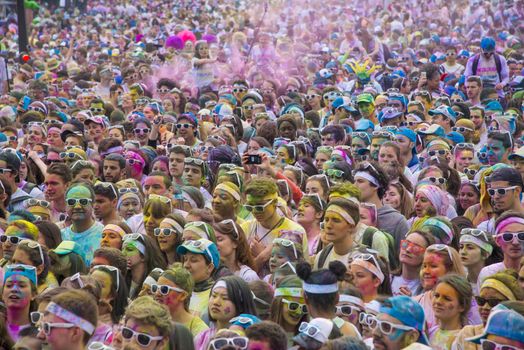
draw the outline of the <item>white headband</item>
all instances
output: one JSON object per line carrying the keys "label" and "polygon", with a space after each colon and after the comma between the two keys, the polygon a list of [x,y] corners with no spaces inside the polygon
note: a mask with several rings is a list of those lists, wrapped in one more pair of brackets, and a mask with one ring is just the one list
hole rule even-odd
{"label": "white headband", "polygon": [[95,326],[91,323],[70,311],[63,308],[54,302],[50,302],[46,308],[47,311],[65,320],[70,323],[71,323],[80,328],[86,332],[91,336],[95,330]]}
{"label": "white headband", "polygon": [[338,285],[337,283],[324,285],[325,284],[319,285],[321,284],[309,284],[305,282],[303,282],[303,287],[304,291],[309,293],[316,294],[328,294],[338,292]]}
{"label": "white headband", "polygon": [[351,263],[351,265],[357,265],[367,270],[377,277],[380,281],[381,283],[384,281],[385,277],[383,273],[375,264],[361,258],[355,258]]}
{"label": "white headband", "polygon": [[174,227],[178,233],[183,233],[183,228],[179,223],[174,220],[170,218],[165,218],[161,221],[168,224]]}
{"label": "white headband", "polygon": [[353,304],[358,306],[362,308],[363,309],[365,309],[365,306],[362,300],[363,299],[357,298],[358,297],[342,294],[339,297],[339,302],[345,302]]}
{"label": "white headband", "polygon": [[213,291],[214,291],[218,288],[223,288],[227,289],[227,285],[225,281],[224,280],[220,280],[216,282],[212,290]]}
{"label": "white headband", "polygon": [[367,180],[373,184],[378,187],[380,187],[379,183],[376,178],[367,172],[361,171],[359,171],[355,173],[354,178],[360,177]]}
{"label": "white headband", "polygon": [[491,255],[493,249],[492,245],[486,242],[485,242],[478,238],[472,235],[467,234],[463,234],[460,238],[460,243],[471,243],[476,245],[487,252]]}

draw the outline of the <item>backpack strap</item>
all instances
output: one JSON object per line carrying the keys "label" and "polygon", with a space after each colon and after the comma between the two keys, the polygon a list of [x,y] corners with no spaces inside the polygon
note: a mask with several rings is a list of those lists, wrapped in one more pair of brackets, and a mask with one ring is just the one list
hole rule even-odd
{"label": "backpack strap", "polygon": [[473,75],[475,75],[477,74],[477,70],[480,58],[480,54],[476,54],[474,58],[472,64],[472,71]]}
{"label": "backpack strap", "polygon": [[501,72],[502,68],[502,64],[501,60],[500,55],[499,55],[495,53],[494,56],[495,61],[496,65],[497,73],[499,78],[499,82],[502,82]]}
{"label": "backpack strap", "polygon": [[328,256],[332,250],[333,248],[333,243],[329,243],[320,253],[318,263],[318,268],[321,269],[326,261]]}

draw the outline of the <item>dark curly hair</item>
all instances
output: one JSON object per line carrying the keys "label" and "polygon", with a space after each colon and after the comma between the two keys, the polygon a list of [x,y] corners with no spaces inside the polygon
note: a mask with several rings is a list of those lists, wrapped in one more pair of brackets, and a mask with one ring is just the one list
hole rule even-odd
{"label": "dark curly hair", "polygon": [[[343,280],[346,272],[346,268],[344,264],[338,261],[331,261],[328,269],[322,269],[314,271],[312,270],[312,266],[306,262],[301,262],[297,264],[296,269],[298,277],[308,284],[327,285],[333,284]],[[307,303],[316,309],[321,310],[333,310],[335,307],[337,302],[338,292],[331,293],[317,294],[304,291],[306,297]]]}

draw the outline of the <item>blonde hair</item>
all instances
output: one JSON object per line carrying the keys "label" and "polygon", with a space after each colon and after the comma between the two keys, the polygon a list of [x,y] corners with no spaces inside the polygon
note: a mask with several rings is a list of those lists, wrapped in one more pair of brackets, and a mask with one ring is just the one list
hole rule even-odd
{"label": "blonde hair", "polygon": [[447,270],[447,274],[452,273],[465,277],[466,275],[466,270],[463,264],[462,264],[460,256],[456,249],[450,246],[446,245],[439,244],[439,246],[444,246],[448,248],[440,250],[436,249],[435,245],[429,246],[426,250],[425,254],[431,253],[436,254],[442,257]]}
{"label": "blonde hair", "polygon": [[172,331],[171,316],[167,308],[158,303],[151,296],[141,296],[134,300],[127,308],[125,316],[125,321],[132,319],[140,323],[154,326],[159,332],[161,336],[169,337]]}

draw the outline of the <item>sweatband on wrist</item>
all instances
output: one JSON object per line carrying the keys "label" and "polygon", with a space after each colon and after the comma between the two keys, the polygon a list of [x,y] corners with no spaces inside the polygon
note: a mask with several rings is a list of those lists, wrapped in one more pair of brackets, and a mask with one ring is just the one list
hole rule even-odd
{"label": "sweatband on wrist", "polygon": [[373,184],[377,187],[380,187],[378,180],[373,176],[367,172],[361,171],[359,171],[355,173],[354,178],[360,177],[368,181]]}
{"label": "sweatband on wrist", "polygon": [[304,291],[309,293],[316,294],[327,294],[334,293],[338,292],[338,285],[337,283],[329,284],[309,284],[305,282],[303,282],[303,287]]}
{"label": "sweatband on wrist", "polygon": [[95,327],[92,323],[63,308],[54,302],[50,302],[45,310],[63,319],[70,323],[71,323],[80,328],[86,332],[91,335],[95,332]]}
{"label": "sweatband on wrist", "polygon": [[335,205],[331,205],[327,208],[326,212],[330,212],[329,211],[336,213],[346,220],[349,224],[356,225],[355,220],[348,214],[346,210],[345,211],[342,207]]}

